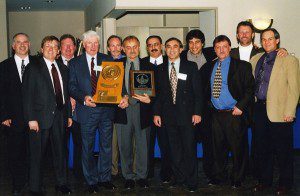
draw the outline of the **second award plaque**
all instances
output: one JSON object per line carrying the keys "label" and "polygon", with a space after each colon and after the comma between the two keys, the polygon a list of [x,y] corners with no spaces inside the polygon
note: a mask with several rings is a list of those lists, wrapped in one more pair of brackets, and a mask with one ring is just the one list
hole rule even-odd
{"label": "second award plaque", "polygon": [[146,94],[152,97],[156,96],[155,95],[154,73],[153,71],[145,71],[131,70],[130,73],[130,83],[131,95],[137,94],[142,95],[145,93]]}
{"label": "second award plaque", "polygon": [[122,62],[102,62],[102,70],[98,79],[96,92],[94,96],[93,95],[93,100],[97,103],[118,104],[119,104],[122,98],[122,92],[124,73],[124,67]]}

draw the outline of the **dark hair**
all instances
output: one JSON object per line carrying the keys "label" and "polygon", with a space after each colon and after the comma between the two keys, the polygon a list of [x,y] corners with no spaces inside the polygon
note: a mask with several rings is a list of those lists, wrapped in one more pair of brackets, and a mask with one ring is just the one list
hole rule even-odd
{"label": "dark hair", "polygon": [[107,46],[109,46],[109,41],[114,38],[118,39],[120,42],[122,46],[122,41],[121,37],[120,37],[116,35],[111,35],[107,40]]}
{"label": "dark hair", "polygon": [[160,36],[156,35],[153,35],[149,36],[146,40],[146,45],[150,39],[155,38],[159,40],[160,44],[162,44],[162,38]]}
{"label": "dark hair", "polygon": [[166,46],[168,42],[173,41],[177,41],[181,49],[182,47],[183,49],[183,44],[182,43],[178,38],[173,37],[169,38],[169,39],[165,41],[165,46]]}
{"label": "dark hair", "polygon": [[61,43],[62,41],[68,38],[72,40],[73,44],[76,45],[76,41],[73,35],[69,34],[63,34],[60,38],[59,42]]}
{"label": "dark hair", "polygon": [[17,36],[22,35],[23,35],[28,38],[29,41],[29,37],[26,33],[20,32],[18,33],[13,36],[13,41]]}
{"label": "dark hair", "polygon": [[[254,31],[254,27],[253,24],[248,21],[240,21],[242,22],[238,23],[236,30],[236,34],[238,34],[238,31],[239,27],[243,26],[247,26],[251,28],[253,34],[255,30]],[[240,43],[239,39],[237,37],[237,42]],[[255,38],[255,37],[253,37],[252,40],[253,43]]]}
{"label": "dark hair", "polygon": [[247,26],[251,28],[252,32],[254,32],[254,26],[252,25],[253,24],[248,21],[240,21],[242,22],[238,23],[236,30],[237,35],[238,34],[238,30],[240,26]]}
{"label": "dark hair", "polygon": [[215,47],[216,43],[222,42],[223,41],[227,41],[229,45],[230,46],[231,46],[231,42],[229,38],[225,35],[220,35],[216,37],[213,42],[213,47]]}
{"label": "dark hair", "polygon": [[[263,33],[267,32],[268,31],[272,31],[274,34],[275,39],[280,39],[280,35],[278,31],[274,28],[268,28],[264,30],[260,33],[260,40],[262,40],[262,37]],[[277,48],[281,47],[280,46],[280,41],[277,45]]]}
{"label": "dark hair", "polygon": [[140,43],[140,42],[138,38],[137,37],[133,35],[130,35],[128,36],[124,39],[122,44],[123,44],[124,46],[125,42],[132,40],[136,40],[138,43],[139,45]]}
{"label": "dark hair", "polygon": [[196,38],[201,40],[202,44],[206,43],[205,42],[205,37],[202,31],[198,29],[194,29],[194,30],[189,31],[187,35],[186,36],[186,43],[188,44],[191,39]]}
{"label": "dark hair", "polygon": [[[49,35],[49,36],[44,37],[41,43],[41,47],[42,49],[45,43],[50,41],[54,41],[54,40],[58,42],[58,44],[60,43],[58,38],[57,37],[53,35]],[[60,45],[57,46],[59,47]]]}
{"label": "dark hair", "polygon": [[280,35],[278,31],[274,28],[268,28],[264,30],[263,30],[260,35],[261,38],[262,36],[262,34],[268,31],[272,31],[274,34],[275,39],[280,39]]}

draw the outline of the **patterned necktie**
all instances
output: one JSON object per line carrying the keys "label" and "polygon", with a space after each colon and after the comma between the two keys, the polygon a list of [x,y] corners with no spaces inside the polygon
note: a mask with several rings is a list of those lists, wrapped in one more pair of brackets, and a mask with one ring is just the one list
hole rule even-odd
{"label": "patterned necktie", "polygon": [[172,62],[171,64],[172,66],[170,74],[170,80],[172,95],[173,100],[173,104],[177,103],[176,102],[176,98],[177,84],[178,80],[176,72],[174,65],[176,63]]}
{"label": "patterned necktie", "polygon": [[216,70],[215,76],[214,77],[214,81],[213,85],[212,94],[214,98],[219,98],[220,96],[222,84],[222,79],[221,68],[221,64],[222,64],[220,61]]}
{"label": "patterned necktie", "polygon": [[92,57],[91,62],[91,81],[92,91],[92,95],[94,95],[96,91],[97,84],[97,80],[96,71],[95,72],[94,67],[95,63],[94,65],[94,59],[96,58]]}
{"label": "patterned necktie", "polygon": [[26,60],[22,60],[21,67],[21,75],[22,77],[25,71],[25,65],[24,61]]}
{"label": "patterned necktie", "polygon": [[54,87],[56,100],[57,108],[60,109],[63,107],[63,102],[62,91],[60,82],[58,72],[54,64],[52,63],[51,65],[52,67],[51,71],[53,80]]}
{"label": "patterned necktie", "polygon": [[266,57],[264,59],[263,63],[260,67],[256,78],[255,87],[255,93],[257,94],[259,91],[260,87],[263,82],[263,79],[265,71],[265,67],[268,59],[268,55],[266,55]]}

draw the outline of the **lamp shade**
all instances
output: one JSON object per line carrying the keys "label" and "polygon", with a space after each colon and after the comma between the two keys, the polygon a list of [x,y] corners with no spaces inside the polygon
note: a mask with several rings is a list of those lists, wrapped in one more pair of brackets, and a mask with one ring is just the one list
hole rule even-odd
{"label": "lamp shade", "polygon": [[254,28],[259,31],[262,31],[270,27],[271,27],[272,23],[273,23],[273,19],[265,19],[259,18],[257,19],[249,19],[249,22],[253,24]]}

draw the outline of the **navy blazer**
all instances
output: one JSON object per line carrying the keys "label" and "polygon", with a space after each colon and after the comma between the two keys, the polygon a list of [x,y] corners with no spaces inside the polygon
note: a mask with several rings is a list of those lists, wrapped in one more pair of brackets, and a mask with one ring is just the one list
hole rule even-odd
{"label": "navy blazer", "polygon": [[[79,123],[83,123],[87,122],[91,112],[93,111],[93,108],[84,105],[84,100],[85,96],[92,96],[92,92],[91,79],[88,63],[86,57],[86,53],[83,53],[83,54],[70,60],[69,65],[69,89],[70,97],[75,98],[76,102],[77,119]],[[115,61],[109,56],[101,53],[97,53],[97,63],[98,65],[102,64],[102,61]],[[108,113],[108,118],[113,119],[114,117],[114,113],[113,110],[115,109],[108,105],[102,104],[101,107],[107,107],[105,106],[112,108],[112,113],[111,111],[109,115]],[[98,78],[99,76],[101,74],[98,74]]]}

